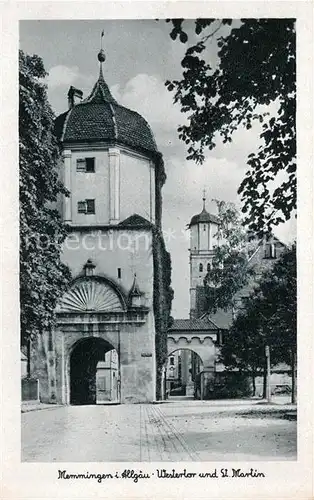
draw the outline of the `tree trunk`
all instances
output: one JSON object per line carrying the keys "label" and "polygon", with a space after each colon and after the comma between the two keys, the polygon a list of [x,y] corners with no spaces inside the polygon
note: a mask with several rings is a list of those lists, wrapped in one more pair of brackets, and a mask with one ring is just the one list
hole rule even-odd
{"label": "tree trunk", "polygon": [[31,352],[31,340],[29,339],[28,338],[26,346],[27,348],[27,378],[30,378],[31,376],[31,368],[30,364]]}
{"label": "tree trunk", "polygon": [[252,372],[252,388],[253,392],[252,397],[255,397],[256,393],[256,384],[255,380],[256,374],[254,370]]}
{"label": "tree trunk", "polygon": [[292,388],[291,399],[291,403],[294,404],[296,403],[296,354],[294,348],[292,348],[291,351],[291,366],[292,374],[291,372],[292,380]]}

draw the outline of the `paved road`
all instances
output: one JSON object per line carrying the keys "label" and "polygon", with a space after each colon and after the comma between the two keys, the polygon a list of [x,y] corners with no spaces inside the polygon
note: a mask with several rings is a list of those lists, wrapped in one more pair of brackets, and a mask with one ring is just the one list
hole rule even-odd
{"label": "paved road", "polygon": [[[246,402],[172,401],[167,403],[154,405],[80,406],[54,407],[22,414],[22,461],[35,462],[87,462],[124,461],[128,462],[145,461],[177,461],[296,460],[296,423],[293,409],[286,406],[269,407],[253,405]],[[283,410],[289,414],[284,419]]]}

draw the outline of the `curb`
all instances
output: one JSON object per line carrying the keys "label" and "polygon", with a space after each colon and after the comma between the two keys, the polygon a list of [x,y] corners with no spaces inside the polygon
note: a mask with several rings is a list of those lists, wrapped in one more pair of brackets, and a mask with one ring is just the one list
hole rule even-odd
{"label": "curb", "polygon": [[36,405],[32,406],[31,405],[27,406],[21,406],[21,413],[26,413],[34,411],[51,410],[53,410],[61,407],[63,405],[52,405],[54,404],[47,406]]}

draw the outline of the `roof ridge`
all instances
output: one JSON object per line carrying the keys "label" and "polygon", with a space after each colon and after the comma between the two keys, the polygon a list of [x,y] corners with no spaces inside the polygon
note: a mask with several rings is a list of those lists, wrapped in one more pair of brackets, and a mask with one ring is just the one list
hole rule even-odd
{"label": "roof ridge", "polygon": [[112,115],[113,122],[114,128],[114,139],[118,139],[118,130],[117,126],[115,113],[114,106],[109,101],[109,105]]}
{"label": "roof ridge", "polygon": [[60,137],[61,143],[64,139],[64,136],[67,124],[70,116],[74,108],[72,107],[66,114],[65,119],[63,124],[61,138]]}

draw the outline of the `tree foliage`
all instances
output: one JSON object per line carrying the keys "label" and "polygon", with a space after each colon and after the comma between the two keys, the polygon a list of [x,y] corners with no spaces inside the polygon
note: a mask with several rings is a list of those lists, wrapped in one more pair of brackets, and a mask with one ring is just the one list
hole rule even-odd
{"label": "tree foliage", "polygon": [[53,134],[54,116],[47,98],[46,87],[43,81],[46,75],[42,60],[37,55],[29,56],[20,51],[19,56],[19,157],[20,179],[19,189],[20,205],[20,291],[21,323],[21,341],[24,345],[30,339],[53,326],[55,318],[54,313],[57,300],[66,288],[70,278],[69,269],[60,262],[61,245],[66,235],[66,229],[56,208],[56,203],[59,195],[68,194],[58,177],[57,163],[59,158],[59,147]]}
{"label": "tree foliage", "polygon": [[220,223],[217,234],[219,244],[214,247],[212,263],[211,267],[204,280],[205,292],[207,303],[208,313],[214,313],[219,309],[230,309],[234,304],[235,296],[237,292],[247,284],[254,271],[248,265],[248,261],[253,244],[249,242],[248,235],[244,228],[238,211],[233,203],[228,203],[223,201],[215,200],[218,208],[218,216]]}
{"label": "tree foliage", "polygon": [[[239,189],[243,203],[243,211],[246,215],[246,221],[254,232],[264,233],[270,231],[271,227],[289,219],[296,206],[296,126],[295,122],[296,100],[296,56],[295,19],[243,19],[236,21],[229,19],[196,19],[195,25],[196,42],[189,45],[181,62],[183,72],[181,80],[167,81],[166,85],[169,91],[174,91],[174,102],[181,104],[181,111],[187,114],[189,123],[178,128],[179,136],[188,146],[188,158],[202,164],[207,149],[211,150],[216,146],[217,136],[221,136],[224,143],[232,142],[233,133],[241,126],[249,130],[255,121],[261,123],[260,145],[257,151],[252,151],[247,160],[248,169]],[[188,43],[188,38],[183,19],[171,19],[173,28],[170,35],[173,40],[179,39],[181,43]],[[218,64],[208,61],[207,51],[209,44],[217,43]]]}
{"label": "tree foliage", "polygon": [[296,245],[285,250],[271,270],[265,271],[258,285],[247,299],[243,308],[237,316],[224,340],[220,355],[222,361],[227,368],[238,368],[245,371],[257,371],[265,367],[265,346],[269,344],[271,352],[271,362],[273,366],[280,362],[284,362],[293,367],[293,361],[296,350],[297,297],[296,254]]}

